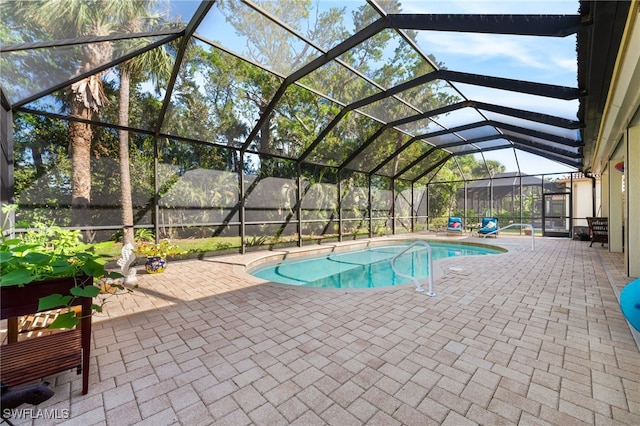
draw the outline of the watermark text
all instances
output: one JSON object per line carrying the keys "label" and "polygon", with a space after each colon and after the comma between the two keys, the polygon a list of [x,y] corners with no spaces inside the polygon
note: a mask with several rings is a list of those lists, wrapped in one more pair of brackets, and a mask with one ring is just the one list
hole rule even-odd
{"label": "watermark text", "polygon": [[55,420],[70,419],[70,409],[54,409],[50,408],[40,409],[34,408],[12,409],[2,409],[2,417],[7,419],[11,418],[16,419],[53,419]]}

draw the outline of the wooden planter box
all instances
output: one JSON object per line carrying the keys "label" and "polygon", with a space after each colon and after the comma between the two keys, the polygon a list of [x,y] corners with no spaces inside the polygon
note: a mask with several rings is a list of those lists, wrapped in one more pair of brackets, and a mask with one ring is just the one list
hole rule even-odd
{"label": "wooden planter box", "polygon": [[36,313],[39,299],[52,294],[67,295],[72,287],[77,285],[93,284],[93,278],[84,275],[76,277],[68,277],[52,279],[29,283],[22,287],[16,286],[0,287],[0,297],[1,319],[7,319],[8,327],[8,343],[0,346],[0,380],[11,387],[36,380],[74,368],[83,375],[83,395],[88,392],[91,327],[91,299],[84,297],[74,299],[73,306],[81,306],[81,317],[79,326],[71,330],[53,331],[46,336],[32,337],[18,342],[18,317]]}

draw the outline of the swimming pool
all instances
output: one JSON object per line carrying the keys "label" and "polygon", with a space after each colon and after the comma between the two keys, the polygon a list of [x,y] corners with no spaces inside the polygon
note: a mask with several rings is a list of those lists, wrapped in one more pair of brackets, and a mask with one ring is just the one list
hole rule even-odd
{"label": "swimming pool", "polygon": [[[355,289],[385,287],[412,282],[394,273],[391,262],[394,257],[409,246],[412,242],[399,242],[386,245],[367,247],[351,251],[333,252],[323,255],[299,257],[272,262],[248,269],[248,273],[259,278],[278,283],[302,286],[328,288],[344,288]],[[432,249],[433,261],[449,257],[497,254],[505,252],[500,250],[477,245],[428,242]],[[397,259],[396,264],[397,271],[412,275],[419,279],[428,277],[427,247],[415,246]]]}

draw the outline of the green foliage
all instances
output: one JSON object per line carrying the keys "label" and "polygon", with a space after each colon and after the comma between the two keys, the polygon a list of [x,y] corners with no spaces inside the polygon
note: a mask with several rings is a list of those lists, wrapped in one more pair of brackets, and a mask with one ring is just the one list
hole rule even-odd
{"label": "green foliage", "polygon": [[76,230],[66,230],[54,225],[48,225],[43,222],[36,222],[29,231],[24,234],[21,239],[23,243],[32,244],[42,250],[67,254],[76,252],[85,245],[82,241],[82,236],[80,231]]}
{"label": "green foliage", "polygon": [[79,322],[78,318],[73,311],[69,311],[58,315],[50,325],[49,328],[54,329],[69,329],[75,327]]}
{"label": "green foliage", "polygon": [[139,243],[135,251],[137,253],[143,256],[152,257],[157,257],[166,258],[170,256],[173,256],[185,253],[178,248],[178,247],[170,243],[169,239],[164,239],[157,243],[153,243],[145,241]]}
{"label": "green foliage", "polygon": [[434,229],[445,229],[448,221],[448,218],[442,217],[436,217],[429,220],[429,226]]}
{"label": "green foliage", "polygon": [[68,276],[77,276],[83,273],[89,276],[99,278],[103,276],[118,277],[115,273],[107,273],[103,264],[98,262],[97,255],[87,252],[65,253],[50,251],[45,247],[29,244],[24,244],[18,239],[3,239],[0,245],[1,286],[10,286],[17,285],[22,286],[31,282],[52,278]]}
{"label": "green foliage", "polygon": [[69,295],[64,296],[59,294],[53,294],[48,296],[42,297],[39,301],[38,306],[38,310],[42,311],[54,309],[63,306],[67,305],[72,302],[73,296]]}
{"label": "green foliage", "polygon": [[[266,70],[202,42],[188,46],[163,123],[156,123],[162,107],[162,97],[148,89],[152,83],[167,79],[166,72],[151,66],[153,57],[121,64],[132,74],[129,111],[130,125],[136,129],[155,129],[161,124],[161,138],[131,129],[128,133],[134,223],[148,224],[156,194],[160,199],[160,216],[151,219],[167,226],[158,237],[177,238],[176,223],[201,229],[202,236],[210,229],[204,224],[232,222],[240,204],[238,171],[262,177],[296,178],[299,164],[293,159],[317,143],[306,159],[315,164],[340,165],[385,124],[405,114],[405,104],[386,99],[347,113],[330,132],[322,132],[344,106],[380,91],[357,77],[348,68],[330,63],[312,72],[286,90],[252,140],[246,140],[290,70],[298,69],[317,55],[316,49],[292,49],[290,34],[267,27],[257,14],[247,13],[244,2],[230,0],[214,4],[247,42],[252,61],[265,65]],[[67,121],[17,111],[14,116],[15,131],[16,195],[21,205],[30,207],[19,213],[32,223],[70,225],[71,167]],[[388,195],[393,176],[432,147],[425,143],[411,143],[406,133],[419,134],[430,129],[427,119],[402,125],[403,133],[390,127],[341,170],[344,187],[350,189],[342,200],[342,214],[354,221],[344,221],[343,233],[368,232],[368,172],[389,159],[378,172],[389,178],[374,178],[373,200],[377,210],[374,216],[386,216],[393,201]],[[286,16],[288,24],[326,50],[381,17],[366,2],[349,17],[342,6],[319,10],[315,1],[277,2],[258,0],[254,3],[275,16]],[[404,43],[398,43],[397,32],[387,29],[340,55],[340,60],[387,88],[432,72],[432,66]],[[91,174],[91,218],[86,222],[98,226],[113,226],[121,205],[119,176],[117,171],[120,136],[117,129],[91,125],[93,136]],[[11,28],[24,28],[25,41],[67,38],[52,35],[74,30],[68,22],[86,2],[67,1],[42,3],[50,13],[59,4],[68,5],[70,12],[53,21],[38,11],[39,3],[11,2]],[[338,214],[337,195],[324,183],[337,184],[337,177],[327,177],[321,169],[303,173],[311,189],[302,206],[304,219],[327,221]],[[108,16],[113,30],[137,19],[142,10],[153,3],[113,1],[86,9],[77,18],[81,35],[96,16]],[[425,177],[427,183],[438,173],[445,181],[483,176],[500,170],[499,164],[477,162],[470,154],[451,160]],[[427,111],[458,101],[439,79],[402,92],[399,96]],[[34,244],[67,253],[85,249],[79,232],[40,228],[32,234]],[[453,182],[430,192],[429,215],[444,215],[457,208],[455,195],[462,182]],[[104,79],[104,90],[110,101],[100,111],[100,122],[119,123],[119,86],[121,79]],[[421,169],[408,180],[431,168],[448,154],[437,149],[414,168]],[[148,43],[146,37],[113,43],[116,56],[134,50],[137,42]],[[35,109],[68,108],[62,89],[59,98],[48,97]],[[137,229],[135,241],[155,241],[154,232],[148,229]],[[158,65],[171,65],[172,58],[166,56],[169,44],[148,52],[165,57]],[[389,14],[402,9],[399,0],[386,0],[380,3]],[[155,29],[156,14],[145,15],[140,31]],[[34,22],[27,15],[35,13],[45,21],[27,28],[18,24]],[[409,181],[395,180],[395,191],[409,189]],[[54,71],[78,65],[48,63]],[[274,220],[276,209],[264,213],[265,220]],[[295,215],[293,201],[281,209]],[[155,167],[153,153],[157,147],[159,167]],[[415,40],[418,32],[406,31],[408,37]],[[411,215],[396,205],[396,214]],[[238,147],[251,154],[240,157]],[[5,30],[13,37],[21,32]]]}
{"label": "green foliage", "polygon": [[151,229],[145,228],[140,228],[135,230],[135,240],[138,242],[150,242],[155,240],[155,234]]}
{"label": "green foliage", "polygon": [[228,249],[232,247],[232,243],[224,241],[217,243],[215,247],[216,250],[224,250]]}
{"label": "green foliage", "polygon": [[[100,277],[106,274],[103,264],[99,263],[97,255],[89,251],[80,251],[89,247],[81,242],[81,235],[79,231],[67,230],[38,221],[34,226],[19,238],[7,238],[3,233],[0,245],[0,262],[2,281],[1,286],[22,285],[35,281],[64,276],[76,276],[83,273],[93,277]],[[16,205],[5,205],[2,210],[8,220],[10,212],[15,212]]]}
{"label": "green foliage", "polygon": [[247,239],[245,243],[247,247],[251,247],[260,246],[265,244],[268,238],[267,234],[262,236],[254,236],[249,239]]}
{"label": "green foliage", "polygon": [[[0,231],[0,286],[25,286],[31,283],[59,277],[77,277],[83,274],[96,279],[122,279],[122,275],[116,272],[108,272],[96,253],[89,246],[82,244],[77,233],[41,223],[34,229],[29,231],[21,238],[8,238],[13,229],[5,229],[10,215],[16,211],[17,205],[3,205],[2,210],[5,220]],[[70,290],[70,295],[55,294],[42,298],[39,302],[38,310],[45,310],[62,307],[66,307],[68,311],[51,324],[50,328],[70,328],[76,325],[78,320],[74,312],[70,310],[71,302],[77,297],[97,297],[101,291],[98,286],[78,284]],[[102,310],[104,299],[100,305],[92,305],[97,312]],[[114,284],[114,288],[125,289],[120,284]]]}

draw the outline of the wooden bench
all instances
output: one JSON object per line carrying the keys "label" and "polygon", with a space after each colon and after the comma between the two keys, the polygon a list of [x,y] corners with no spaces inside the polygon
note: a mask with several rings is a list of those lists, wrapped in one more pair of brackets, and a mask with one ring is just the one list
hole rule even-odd
{"label": "wooden bench", "polygon": [[37,313],[38,299],[53,294],[69,294],[69,290],[78,283],[93,284],[93,277],[81,276],[77,277],[59,278],[30,283],[22,287],[14,286],[0,287],[0,295],[1,319],[7,319],[8,331],[7,345],[0,345],[0,380],[10,387],[41,379],[76,367],[78,374],[82,373],[82,394],[88,393],[91,328],[91,299],[84,297],[74,299],[72,305],[81,307],[80,312],[81,317],[79,326],[71,330],[53,330],[47,335],[18,340],[18,317]]}
{"label": "wooden bench", "polygon": [[602,247],[606,243],[608,244],[608,217],[586,217],[587,220],[591,237],[591,241],[590,248],[594,242],[600,242]]}

